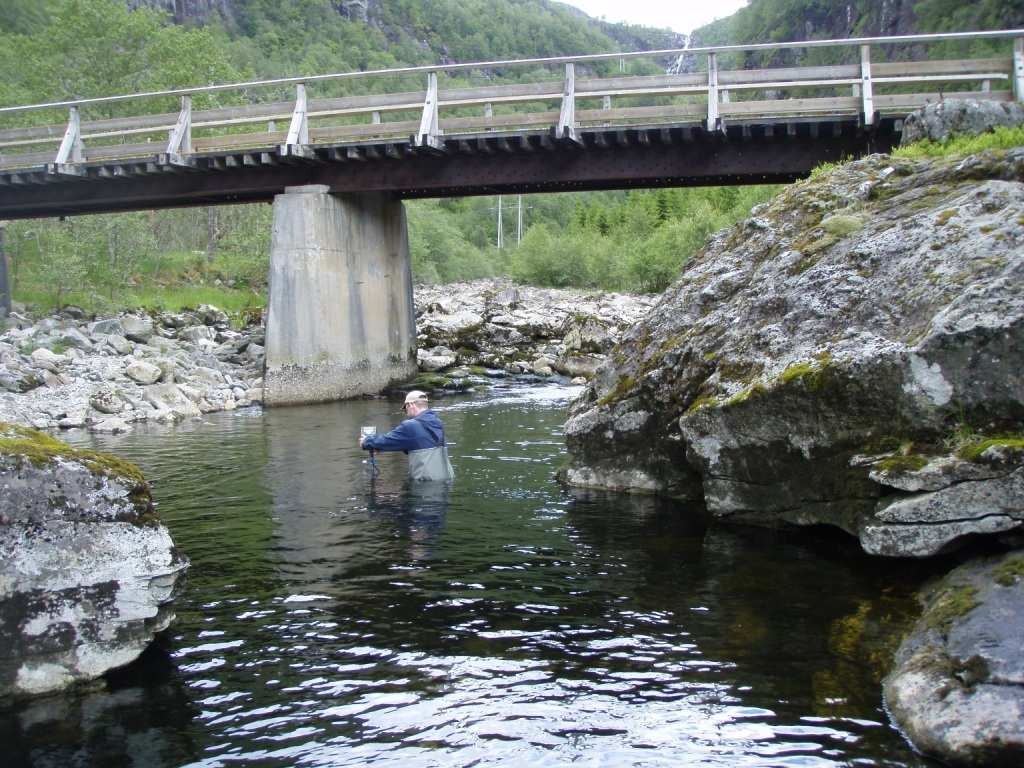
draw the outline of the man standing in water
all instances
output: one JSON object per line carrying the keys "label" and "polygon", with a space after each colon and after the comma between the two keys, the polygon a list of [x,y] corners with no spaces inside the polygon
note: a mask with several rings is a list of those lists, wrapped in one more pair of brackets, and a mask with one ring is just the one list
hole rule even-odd
{"label": "man standing in water", "polygon": [[404,451],[408,454],[410,475],[413,480],[451,480],[455,476],[448,456],[443,424],[436,414],[428,408],[428,400],[425,392],[414,390],[407,394],[403,408],[407,416],[397,427],[382,436],[372,435],[359,437],[359,445],[363,450]]}

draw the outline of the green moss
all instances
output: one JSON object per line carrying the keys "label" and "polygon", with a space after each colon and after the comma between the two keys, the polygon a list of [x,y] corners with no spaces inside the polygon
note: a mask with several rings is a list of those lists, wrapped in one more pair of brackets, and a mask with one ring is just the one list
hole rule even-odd
{"label": "green moss", "polygon": [[614,389],[597,401],[597,406],[604,406],[622,399],[636,388],[637,383],[636,380],[629,376],[623,376],[618,380]]}
{"label": "green moss", "polygon": [[763,372],[763,364],[759,363],[739,362],[723,362],[718,367],[718,371],[720,376],[723,380],[736,381],[744,383],[749,383]]}
{"label": "green moss", "polygon": [[809,391],[817,392],[823,389],[828,383],[830,378],[831,354],[827,352],[817,354],[815,361],[802,361],[788,366],[777,379],[778,383],[784,386],[799,380]]}
{"label": "green moss", "polygon": [[431,390],[436,389],[441,389],[453,381],[450,377],[434,373],[422,373],[411,381],[411,389]]}
{"label": "green moss", "polygon": [[990,131],[975,135],[956,134],[941,142],[924,140],[894,150],[891,156],[912,159],[921,159],[939,157],[960,157],[988,150],[1007,149],[1024,145],[1024,127],[1007,127],[1001,126]]}
{"label": "green moss", "polygon": [[480,366],[469,366],[468,370],[472,375],[477,376],[488,376],[488,369],[484,367]]}
{"label": "green moss", "polygon": [[1003,447],[1015,450],[1024,451],[1024,436],[1018,435],[987,438],[977,437],[961,446],[957,452],[959,457],[968,461],[977,462],[981,460],[981,454],[991,447]]}
{"label": "green moss", "polygon": [[945,589],[930,607],[924,616],[924,620],[927,626],[943,632],[947,632],[955,620],[967,614],[980,604],[977,598],[977,589],[970,584]]}
{"label": "green moss", "polygon": [[708,362],[714,361],[718,356],[716,352],[712,351],[708,351],[703,354],[703,359]]}
{"label": "green moss", "polygon": [[900,455],[887,458],[875,464],[876,468],[884,472],[892,472],[894,473],[918,471],[928,464],[928,460],[924,457],[919,455],[912,454],[910,455]]}
{"label": "green moss", "polygon": [[993,573],[995,581],[1002,586],[1009,587],[1016,583],[1017,579],[1024,578],[1024,556],[1014,556],[1005,560],[995,569]]}
{"label": "green moss", "polygon": [[92,471],[117,479],[125,481],[132,486],[145,486],[145,479],[140,469],[133,464],[110,454],[84,449],[77,449],[42,432],[16,425],[0,423],[0,456],[22,457],[36,466],[46,466],[58,458],[78,462]]}
{"label": "green moss", "polygon": [[946,224],[949,220],[957,215],[957,211],[954,209],[948,209],[941,212],[936,218],[935,225],[941,226]]}
{"label": "green moss", "polygon": [[903,442],[900,438],[889,435],[879,437],[864,445],[861,449],[861,453],[869,456],[886,453],[894,452],[900,450]]}
{"label": "green moss", "polygon": [[[979,231],[984,234],[988,234],[996,230],[996,227],[992,225],[984,225],[979,227]],[[1019,220],[1018,223],[1022,223]]]}
{"label": "green moss", "polygon": [[755,399],[763,396],[768,391],[762,384],[756,383],[734,394],[723,403],[723,407],[732,407],[744,403],[751,399]]}
{"label": "green moss", "polygon": [[705,395],[696,399],[687,410],[686,414],[694,413],[706,407],[712,407],[718,404],[718,398],[713,395]]}
{"label": "green moss", "polygon": [[848,214],[834,214],[823,219],[821,223],[822,228],[827,232],[838,237],[842,237],[847,236],[856,232],[863,228],[864,222],[860,217]]}

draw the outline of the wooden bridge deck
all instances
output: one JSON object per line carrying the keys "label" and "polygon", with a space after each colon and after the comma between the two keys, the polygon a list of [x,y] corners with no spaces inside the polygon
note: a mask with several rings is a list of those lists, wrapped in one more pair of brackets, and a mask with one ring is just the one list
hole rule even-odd
{"label": "wooden bridge deck", "polygon": [[[0,120],[39,111],[64,111],[64,123],[0,129],[0,219],[269,199],[291,185],[321,183],[339,192],[385,191],[408,197],[672,185],[776,182],[801,177],[818,163],[892,147],[908,112],[948,97],[1009,101],[1024,98],[1024,30],[773,44],[463,64],[335,74],[0,108]],[[897,43],[928,43],[973,38],[1007,39],[1006,58],[872,62],[872,51]],[[735,52],[828,46],[855,51],[858,64],[723,70],[719,58]],[[705,70],[689,74],[575,78],[578,67],[610,59],[662,58],[682,54],[696,56]],[[323,81],[426,74],[424,90],[331,98],[309,98],[307,91]],[[558,78],[500,86],[440,88],[438,75],[443,72],[513,70],[556,67]],[[259,87],[295,87],[295,100],[192,111],[192,97],[215,92],[251,93]],[[129,105],[135,115],[83,120],[83,113],[111,108],[113,104]],[[180,98],[179,111],[146,114],[143,107]]]}

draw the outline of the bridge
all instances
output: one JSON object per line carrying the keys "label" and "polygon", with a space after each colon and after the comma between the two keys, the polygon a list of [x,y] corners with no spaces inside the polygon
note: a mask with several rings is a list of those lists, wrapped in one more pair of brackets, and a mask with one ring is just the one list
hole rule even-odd
{"label": "bridge", "polygon": [[[997,31],[742,45],[438,65],[328,74],[1,107],[0,120],[34,123],[33,113],[67,115],[58,123],[0,129],[0,220],[274,200],[267,335],[266,401],[270,404],[328,400],[370,392],[415,372],[415,329],[403,198],[698,185],[781,183],[804,177],[819,164],[893,148],[909,112],[947,97],[1024,101],[1024,30]],[[941,42],[983,40],[1006,41],[1004,58],[885,61],[896,44],[919,52]],[[735,64],[751,53],[826,49],[825,57],[847,63],[746,69]],[[367,95],[313,98],[315,87],[353,80]],[[664,61],[686,59],[694,71],[671,74],[628,74],[627,69],[665,72]],[[193,111],[192,100],[216,94],[239,104]],[[294,99],[261,103],[252,94],[277,92],[294,87]],[[496,72],[521,83],[476,86],[472,79],[491,80]],[[406,89],[412,76],[426,81],[420,91]]]}

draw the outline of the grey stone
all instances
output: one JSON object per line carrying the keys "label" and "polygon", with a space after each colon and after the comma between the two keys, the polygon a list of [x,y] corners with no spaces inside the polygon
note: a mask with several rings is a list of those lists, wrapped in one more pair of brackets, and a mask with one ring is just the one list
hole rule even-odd
{"label": "grey stone", "polygon": [[159,380],[163,374],[161,368],[151,363],[140,360],[136,360],[125,367],[125,373],[129,378],[138,383],[144,385],[153,384]]}
{"label": "grey stone", "polygon": [[70,347],[85,351],[91,351],[93,347],[92,342],[83,334],[75,328],[68,328],[61,331],[56,337],[56,342],[66,347]]}
{"label": "grey stone", "polygon": [[194,313],[198,320],[205,325],[226,328],[229,323],[228,315],[223,311],[212,305],[206,304],[202,304],[195,309]]}
{"label": "grey stone", "polygon": [[121,318],[121,322],[124,329],[124,336],[129,340],[145,344],[154,336],[154,328],[152,320],[148,317],[133,315],[127,315]]}
{"label": "grey stone", "polygon": [[930,556],[945,551],[964,537],[980,534],[994,534],[1014,530],[1024,524],[1024,466],[1003,477],[959,483],[933,492],[917,494],[890,502],[883,502],[871,517],[862,522],[860,533],[861,545],[867,553],[891,556],[916,557]]}
{"label": "grey stone", "polygon": [[146,484],[117,470],[95,470],[73,452],[42,463],[7,454],[0,457],[0,577],[0,601],[4,606],[4,632],[0,634],[0,697],[22,697],[55,692],[81,681],[88,681],[135,659],[161,630],[167,628],[174,616],[171,603],[188,562],[175,548],[167,529],[154,520]]}
{"label": "grey stone", "polygon": [[901,144],[905,145],[924,139],[935,141],[944,141],[954,134],[971,135],[983,133],[999,126],[1012,127],[1024,124],[1024,105],[1017,102],[1000,102],[985,100],[947,98],[935,103],[931,103],[908,115],[904,123]]}
{"label": "grey stone", "polygon": [[88,329],[89,335],[93,337],[115,335],[124,337],[125,331],[124,327],[119,319],[114,318],[112,319],[105,319],[96,321],[88,325]]}
{"label": "grey stone", "polygon": [[606,353],[612,346],[613,340],[606,325],[594,317],[583,317],[574,319],[565,335],[564,341],[566,349],[570,351],[586,353]]}
{"label": "grey stone", "polygon": [[113,418],[105,419],[94,424],[90,427],[91,431],[101,433],[117,434],[126,432],[129,428],[128,424],[123,418]]}
{"label": "grey stone", "polygon": [[225,382],[225,376],[221,371],[211,368],[202,366],[198,366],[190,372],[189,376],[196,381],[207,386],[219,386]]}
{"label": "grey stone", "polygon": [[125,404],[117,389],[107,386],[98,388],[89,399],[89,404],[97,411],[104,414],[117,414],[124,410]]}
{"label": "grey stone", "polygon": [[[671,496],[700,494],[713,516],[760,524],[833,525],[863,539],[873,551],[907,554],[958,546],[971,531],[999,533],[1016,526],[1017,513],[985,513],[980,496],[964,519],[946,516],[940,522],[876,520],[876,509],[890,509],[917,482],[922,489],[946,481],[949,500],[963,499],[978,476],[961,467],[943,481],[939,470],[915,478],[873,471],[871,462],[853,461],[884,437],[915,446],[938,446],[951,439],[966,413],[975,428],[997,435],[1024,429],[1024,263],[1019,254],[1024,225],[1009,213],[1024,209],[1024,147],[966,158],[915,161],[874,155],[785,188],[752,219],[714,235],[646,316],[629,328],[570,410],[565,433],[574,475],[594,486],[607,472],[610,487],[621,487],[624,463],[642,478],[657,478],[657,491]],[[623,409],[652,415],[632,433],[615,427]],[[912,526],[921,534],[920,544],[911,543]],[[863,184],[873,185],[868,196],[857,196]],[[897,544],[881,540],[899,532]]]}
{"label": "grey stone", "polygon": [[202,415],[198,406],[184,394],[177,384],[152,384],[144,388],[144,398],[159,412],[155,418],[159,421],[178,421]]}
{"label": "grey stone", "polygon": [[215,334],[212,328],[204,325],[198,326],[193,326],[181,329],[177,333],[177,337],[182,340],[194,343],[201,341],[213,341]]}
{"label": "grey stone", "polygon": [[1018,766],[1024,759],[1024,558],[1024,552],[1018,550],[1002,556],[975,560],[954,570],[924,596],[925,610],[920,620],[898,650],[892,672],[884,680],[885,699],[894,720],[918,749],[956,766]]}
{"label": "grey stone", "polygon": [[55,373],[59,371],[61,367],[68,362],[68,357],[62,354],[55,353],[44,347],[34,349],[30,356],[34,364],[38,367]]}
{"label": "grey stone", "polygon": [[132,347],[130,343],[123,335],[111,334],[106,337],[106,344],[119,355],[124,356],[130,354],[132,351]]}

